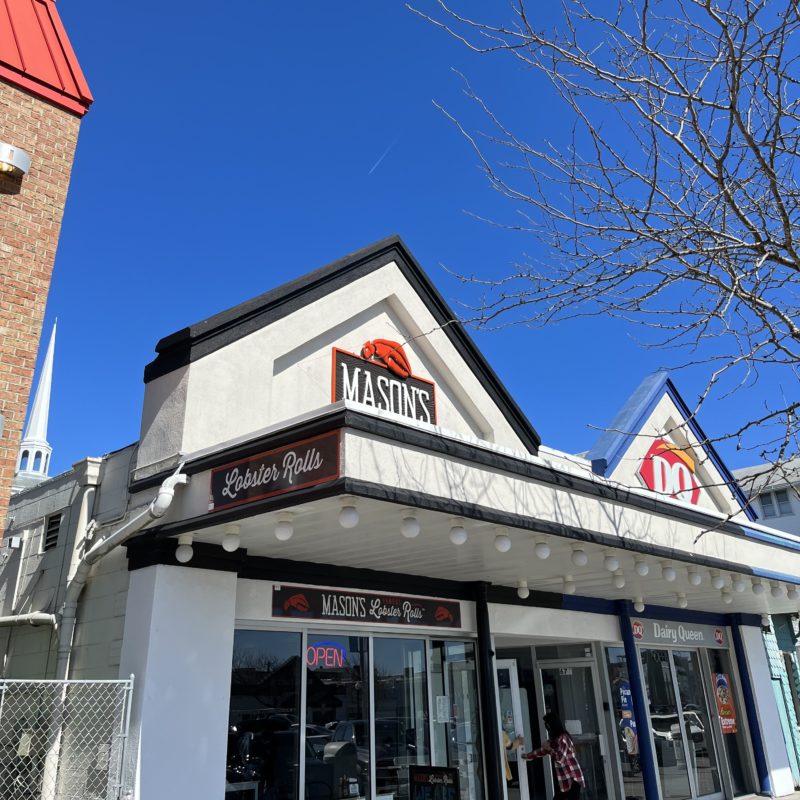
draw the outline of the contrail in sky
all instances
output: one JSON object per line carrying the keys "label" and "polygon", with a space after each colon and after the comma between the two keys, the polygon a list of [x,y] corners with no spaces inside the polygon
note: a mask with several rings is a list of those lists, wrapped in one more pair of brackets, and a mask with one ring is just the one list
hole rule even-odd
{"label": "contrail in sky", "polygon": [[371,175],[377,168],[400,139],[401,135],[398,135],[390,144],[368,172],[368,175]]}

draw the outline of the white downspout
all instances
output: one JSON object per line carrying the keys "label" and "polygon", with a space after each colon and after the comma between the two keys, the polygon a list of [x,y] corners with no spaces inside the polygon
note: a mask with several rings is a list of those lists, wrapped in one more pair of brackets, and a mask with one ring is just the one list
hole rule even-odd
{"label": "white downspout", "polygon": [[163,481],[156,496],[147,508],[91,547],[79,562],[72,576],[68,582],[64,602],[59,615],[56,679],[63,680],[67,678],[75,627],[78,601],[93,565],[112,550],[121,545],[153,520],[164,516],[170,507],[174,497],[176,486],[188,484],[189,477],[181,471],[185,462],[181,462],[174,474]]}

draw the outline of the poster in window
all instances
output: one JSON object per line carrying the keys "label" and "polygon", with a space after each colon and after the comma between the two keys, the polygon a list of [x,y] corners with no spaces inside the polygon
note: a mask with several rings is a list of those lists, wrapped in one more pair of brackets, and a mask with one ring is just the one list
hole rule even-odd
{"label": "poster in window", "polygon": [[723,734],[733,734],[737,733],[737,722],[733,694],[731,688],[729,675],[720,673],[714,673],[712,677],[714,682],[714,691]]}
{"label": "poster in window", "polygon": [[410,800],[460,800],[458,773],[456,768],[410,765],[409,770]]}

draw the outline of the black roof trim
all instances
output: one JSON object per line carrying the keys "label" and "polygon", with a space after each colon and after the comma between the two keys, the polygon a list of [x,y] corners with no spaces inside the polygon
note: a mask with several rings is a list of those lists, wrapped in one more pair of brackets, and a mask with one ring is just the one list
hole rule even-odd
{"label": "black roof trim", "polygon": [[157,357],[145,367],[144,378],[145,384],[193,362],[235,341],[394,261],[423,300],[434,317],[472,371],[477,375],[489,395],[502,411],[511,426],[531,453],[536,454],[541,442],[540,437],[465,330],[452,311],[398,235],[382,240],[295,280],[198,323],[180,330],[161,339],[156,346]]}

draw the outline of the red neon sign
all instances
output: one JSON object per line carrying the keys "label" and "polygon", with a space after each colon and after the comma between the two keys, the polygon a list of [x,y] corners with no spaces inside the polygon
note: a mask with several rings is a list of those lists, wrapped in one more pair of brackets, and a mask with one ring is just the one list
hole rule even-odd
{"label": "red neon sign", "polygon": [[320,643],[308,646],[305,655],[305,661],[307,666],[312,669],[321,668],[345,668],[346,652],[344,647],[332,642],[320,642]]}

